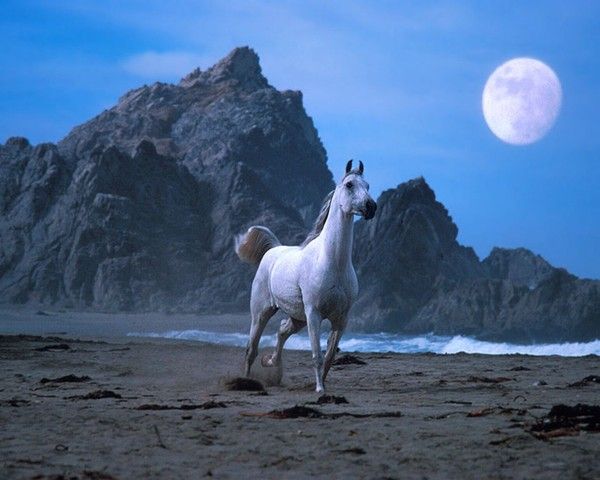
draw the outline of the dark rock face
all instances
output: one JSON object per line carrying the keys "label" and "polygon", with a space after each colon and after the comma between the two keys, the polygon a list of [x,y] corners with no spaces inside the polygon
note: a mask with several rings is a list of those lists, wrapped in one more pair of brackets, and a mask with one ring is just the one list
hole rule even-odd
{"label": "dark rock face", "polygon": [[507,280],[517,285],[526,286],[533,289],[552,274],[555,269],[545,260],[541,257],[524,248],[508,249],[495,247],[487,258],[482,263],[489,277],[495,279]]}
{"label": "dark rock face", "polygon": [[471,282],[452,283],[440,286],[435,295],[419,312],[406,327],[406,332],[417,332],[432,331],[436,333],[452,335],[458,334],[475,336],[486,339],[528,343],[534,341],[560,342],[565,341],[587,341],[600,338],[600,281],[580,280],[561,269],[554,269],[549,276],[533,289],[504,280],[479,279]]}
{"label": "dark rock face", "polygon": [[92,153],[86,162],[79,162],[74,171],[70,171],[54,146],[25,147],[19,150],[6,146],[2,152],[2,213],[0,231],[3,246],[0,285],[4,299],[17,302],[34,301],[63,304],[79,308],[92,307],[105,310],[158,309],[167,303],[182,289],[191,289],[197,281],[195,273],[207,264],[212,227],[205,221],[209,214],[208,188],[194,180],[188,171],[172,160],[158,155],[150,142],[142,142],[133,158],[112,147]]}
{"label": "dark rock face", "polygon": [[[102,311],[246,311],[254,269],[239,262],[233,251],[233,236],[253,224],[268,225],[284,243],[299,244],[318,212],[323,198],[334,186],[326,162],[326,154],[311,120],[303,109],[301,92],[275,90],[262,75],[257,55],[250,48],[237,48],[208,71],[195,70],[175,85],[160,83],[135,89],[122,97],[117,105],[75,129],[58,144],[30,145],[25,138],[13,137],[0,147],[0,302],[28,302]],[[580,280],[525,249],[495,249],[481,263],[472,249],[457,243],[457,227],[424,179],[418,178],[382,193],[374,220],[356,223],[354,255],[361,291],[351,322],[356,329],[410,333],[464,334],[493,339],[552,341],[600,339],[600,281]]]}
{"label": "dark rock face", "polygon": [[131,91],[121,98],[117,105],[75,129],[56,146],[47,144],[31,147],[26,139],[12,137],[0,150],[0,299],[12,302],[38,302],[103,310],[245,310],[253,271],[238,260],[233,251],[233,236],[252,224],[267,224],[285,242],[299,242],[318,211],[323,198],[333,186],[331,174],[326,165],[326,154],[311,119],[305,113],[300,92],[278,92],[262,76],[257,54],[247,48],[239,48],[206,72],[194,71],[177,85],[158,83]]}
{"label": "dark rock face", "polygon": [[469,335],[487,339],[529,342],[534,341],[574,341],[600,338],[600,281],[578,279],[564,270],[553,267],[541,257],[525,249],[494,249],[481,263],[472,249],[463,247],[456,242],[457,229],[443,206],[435,200],[435,195],[423,179],[415,179],[384,192],[378,200],[378,215],[370,222],[360,221],[356,224],[355,263],[362,291],[353,312],[353,328],[374,331],[389,331],[411,334],[431,332],[442,335]]}
{"label": "dark rock face", "polygon": [[458,230],[442,204],[436,201],[434,193],[422,177],[400,185],[395,189],[384,191],[379,198],[377,214],[373,220],[357,222],[355,232],[355,264],[360,284],[361,294],[354,311],[361,315],[356,324],[370,330],[385,330],[402,331],[406,325],[434,293],[436,281],[440,278],[455,280],[483,277],[484,271],[474,251],[459,245],[456,240]]}
{"label": "dark rock face", "polygon": [[[114,145],[124,152],[132,152],[143,139],[151,140],[159,153],[177,159],[200,181],[209,181],[215,189],[215,203],[226,203],[233,186],[227,180],[233,177],[239,182],[245,180],[261,183],[247,188],[261,188],[260,197],[269,196],[278,204],[297,211],[303,224],[310,224],[317,213],[322,199],[332,187],[332,177],[326,165],[326,154],[312,121],[304,111],[301,93],[296,91],[278,91],[269,85],[261,72],[258,56],[250,48],[237,48],[208,71],[195,70],[176,85],[157,83],[131,91],[122,97],[117,105],[73,130],[58,146],[63,156],[73,162],[86,157],[96,148]],[[230,217],[238,217],[240,226],[247,220],[247,213],[232,211]]]}

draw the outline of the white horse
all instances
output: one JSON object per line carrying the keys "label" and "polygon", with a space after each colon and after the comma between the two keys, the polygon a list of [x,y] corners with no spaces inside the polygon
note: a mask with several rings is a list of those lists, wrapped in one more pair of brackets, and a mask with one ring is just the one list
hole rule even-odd
{"label": "white horse", "polygon": [[[313,230],[301,246],[283,246],[268,228],[260,226],[250,227],[247,232],[236,238],[235,251],[243,261],[259,265],[252,286],[250,307],[252,320],[248,345],[246,352],[245,373],[247,377],[256,357],[260,338],[269,319],[280,309],[289,316],[282,321],[277,336],[276,349],[272,355],[263,357],[263,366],[279,366],[284,344],[289,337],[307,325],[311,346],[316,382],[316,392],[324,392],[324,380],[331,366],[339,342],[347,323],[347,315],[358,293],[358,284],[352,261],[352,252],[354,215],[361,215],[366,219],[373,219],[377,206],[368,192],[369,186],[363,177],[363,165],[360,161],[358,169],[352,169],[352,159],[347,164],[342,181],[327,196]],[[331,329],[324,363],[320,343],[320,328],[323,318],[331,322]]]}

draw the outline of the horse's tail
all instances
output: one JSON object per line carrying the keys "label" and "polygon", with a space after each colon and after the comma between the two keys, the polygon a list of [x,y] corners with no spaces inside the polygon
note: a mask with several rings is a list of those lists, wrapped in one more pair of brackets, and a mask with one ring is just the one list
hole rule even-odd
{"label": "horse's tail", "polygon": [[251,226],[246,233],[235,236],[235,251],[242,261],[253,264],[259,264],[266,252],[272,248],[281,245],[277,238],[268,228],[261,226]]}

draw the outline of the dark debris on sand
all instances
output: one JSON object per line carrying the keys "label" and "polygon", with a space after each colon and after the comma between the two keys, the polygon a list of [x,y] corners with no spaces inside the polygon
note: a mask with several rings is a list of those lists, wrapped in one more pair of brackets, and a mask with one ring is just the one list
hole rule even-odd
{"label": "dark debris on sand", "polygon": [[296,405],[292,407],[280,410],[274,410],[264,413],[241,413],[245,416],[265,417],[279,419],[295,419],[300,418],[323,419],[337,419],[342,417],[365,418],[396,418],[402,416],[401,412],[397,411],[361,414],[346,412],[325,413],[317,409],[301,405]]}
{"label": "dark debris on sand", "polygon": [[262,383],[257,380],[245,377],[234,377],[223,381],[223,384],[226,390],[235,391],[247,391],[264,392],[265,389]]}
{"label": "dark debris on sand", "polygon": [[484,408],[477,410],[471,411],[467,413],[467,417],[481,417],[489,415],[494,413],[508,415],[513,415],[522,416],[528,413],[528,409],[523,409],[508,407],[496,406],[498,407],[490,407]]}
{"label": "dark debris on sand", "polygon": [[318,405],[327,404],[347,404],[349,403],[346,398],[342,396],[328,395],[322,395],[314,402],[308,402],[308,404],[314,404]]}
{"label": "dark debris on sand", "polygon": [[33,350],[40,352],[45,352],[62,351],[69,350],[70,348],[69,344],[64,343],[60,343],[58,344],[52,344],[46,345],[42,347],[36,348]]}
{"label": "dark debris on sand", "polygon": [[567,386],[572,387],[581,387],[586,386],[592,383],[596,383],[600,384],[600,376],[598,375],[589,375],[581,380],[570,384]]}
{"label": "dark debris on sand", "polygon": [[75,383],[86,382],[92,379],[88,376],[84,375],[82,376],[78,376],[72,374],[52,379],[46,378],[42,378],[39,382],[43,384],[52,383]]}
{"label": "dark debris on sand", "polygon": [[467,378],[467,382],[486,383],[496,384],[514,380],[514,379],[506,377],[486,377],[474,376],[470,376]]}
{"label": "dark debris on sand", "polygon": [[583,404],[577,404],[574,406],[560,404],[552,407],[550,411],[547,415],[542,417],[534,424],[530,426],[529,430],[536,438],[544,440],[564,436],[573,436],[578,435],[580,431],[595,432],[600,432],[600,406]]}
{"label": "dark debris on sand", "polygon": [[[48,343],[53,342],[57,344],[67,341],[70,343],[87,344],[106,344],[106,341],[94,340],[67,339],[57,336],[44,336],[24,334],[18,334],[16,335],[0,335],[0,344],[5,343],[9,343],[9,344],[22,342],[39,343]],[[60,333],[64,335],[64,332]]]}
{"label": "dark debris on sand", "polygon": [[323,418],[327,416],[317,409],[309,407],[298,405],[285,409],[279,410],[274,410],[263,415],[268,417],[280,419],[310,418]]}
{"label": "dark debris on sand", "polygon": [[194,410],[198,409],[205,410],[217,408],[225,408],[227,407],[226,403],[222,402],[213,401],[209,401],[201,404],[186,404],[176,405],[154,404],[143,404],[134,408],[137,410]]}
{"label": "dark debris on sand", "polygon": [[529,371],[532,369],[522,366],[516,366],[512,368],[510,368],[510,371]]}
{"label": "dark debris on sand", "polygon": [[121,395],[110,390],[97,390],[84,395],[78,395],[67,397],[68,399],[77,400],[92,400],[110,398],[121,399],[122,397]]}
{"label": "dark debris on sand", "polygon": [[349,454],[362,455],[366,454],[366,452],[363,448],[357,447],[352,447],[354,448],[349,448],[340,450],[336,450],[337,453],[345,453]]}
{"label": "dark debris on sand", "polygon": [[86,470],[86,471],[83,472],[84,478],[83,476],[84,479],[95,480],[117,480],[117,478],[111,475],[104,472]]}
{"label": "dark debris on sand", "polygon": [[117,480],[117,478],[107,473],[98,471],[84,470],[80,475],[74,474],[62,475],[64,474],[51,474],[49,475],[39,474],[32,477],[32,480]]}
{"label": "dark debris on sand", "polygon": [[16,398],[12,398],[1,402],[0,403],[0,404],[13,407],[21,407],[30,405],[32,403],[28,400]]}
{"label": "dark debris on sand", "polygon": [[348,365],[352,364],[357,365],[366,365],[367,363],[359,358],[353,355],[347,354],[345,354],[340,357],[334,360],[332,364],[334,366]]}

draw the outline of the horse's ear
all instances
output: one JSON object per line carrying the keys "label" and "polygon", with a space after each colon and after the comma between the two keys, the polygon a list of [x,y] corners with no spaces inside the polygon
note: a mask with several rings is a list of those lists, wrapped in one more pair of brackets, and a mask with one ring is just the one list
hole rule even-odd
{"label": "horse's ear", "polygon": [[352,159],[348,161],[346,165],[345,172],[347,174],[351,171],[352,167],[352,163],[353,161]]}
{"label": "horse's ear", "polygon": [[362,175],[364,171],[364,166],[362,162],[363,161],[359,161],[359,165],[358,172],[359,175]]}

